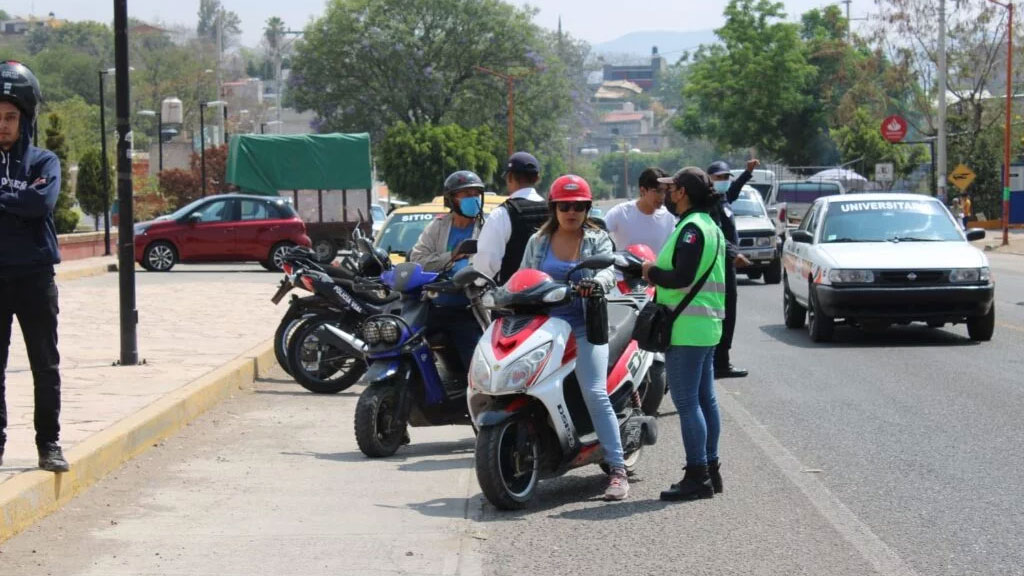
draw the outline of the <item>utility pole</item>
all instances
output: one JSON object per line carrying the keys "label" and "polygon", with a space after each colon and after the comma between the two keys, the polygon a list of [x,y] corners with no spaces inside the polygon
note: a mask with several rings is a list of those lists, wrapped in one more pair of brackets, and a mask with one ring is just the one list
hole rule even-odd
{"label": "utility pole", "polygon": [[1010,184],[1011,139],[1012,121],[1012,103],[1014,94],[1012,69],[1013,55],[1013,23],[1014,7],[1011,0],[1004,4],[995,0],[989,1],[1008,10],[1007,39],[1007,59],[1004,136],[1004,156],[1002,202],[1002,229],[1003,233],[1001,245],[1008,246],[1009,210]]}
{"label": "utility pole", "polygon": [[115,70],[116,95],[117,157],[119,216],[119,279],[120,337],[121,345],[120,364],[125,367],[138,364],[137,332],[138,314],[136,307],[135,280],[132,171],[131,147],[129,73],[127,26],[127,0],[114,0]]}
{"label": "utility pole", "polygon": [[938,60],[937,64],[938,86],[938,123],[937,146],[937,196],[944,204],[947,199],[947,190],[946,105],[947,82],[946,65],[946,11],[945,0],[939,0],[938,45]]}
{"label": "utility pole", "polygon": [[474,69],[497,77],[504,80],[506,84],[507,94],[507,128],[508,140],[507,144],[508,156],[511,156],[515,150],[514,130],[515,94],[515,82],[533,73],[533,70],[517,75],[506,74],[498,72],[482,66],[474,66]]}

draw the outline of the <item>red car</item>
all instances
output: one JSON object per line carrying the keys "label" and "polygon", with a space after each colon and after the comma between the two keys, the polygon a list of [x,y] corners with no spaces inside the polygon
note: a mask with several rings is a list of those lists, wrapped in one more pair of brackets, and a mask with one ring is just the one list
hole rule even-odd
{"label": "red car", "polygon": [[280,270],[281,259],[285,251],[293,245],[312,246],[305,225],[290,204],[282,197],[230,194],[205,197],[191,203],[171,214],[146,222],[136,223],[134,229],[135,261],[149,271],[168,271],[178,262],[217,262],[256,261],[269,270]]}

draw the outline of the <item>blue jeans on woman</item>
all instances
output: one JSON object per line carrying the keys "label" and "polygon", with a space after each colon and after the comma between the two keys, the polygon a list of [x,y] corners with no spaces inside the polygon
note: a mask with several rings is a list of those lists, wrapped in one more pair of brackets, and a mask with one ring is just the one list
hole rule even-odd
{"label": "blue jeans on woman", "polygon": [[670,346],[666,354],[666,369],[670,392],[680,419],[687,466],[704,466],[718,459],[718,443],[721,427],[720,417],[714,387],[714,347],[684,346]]}
{"label": "blue jeans on woman", "polygon": [[594,345],[587,340],[585,326],[574,326],[573,331],[577,344],[577,354],[575,372],[583,397],[605,456],[605,462],[611,467],[625,467],[623,451],[617,418],[607,392],[607,370],[609,349],[608,344]]}

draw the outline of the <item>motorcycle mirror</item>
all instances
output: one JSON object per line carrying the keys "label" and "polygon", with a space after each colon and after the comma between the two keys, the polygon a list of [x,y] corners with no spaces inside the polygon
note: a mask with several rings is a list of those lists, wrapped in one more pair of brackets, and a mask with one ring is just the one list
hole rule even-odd
{"label": "motorcycle mirror", "polygon": [[471,284],[481,287],[489,286],[493,288],[496,287],[496,283],[489,277],[477,271],[470,266],[467,266],[455,274],[452,279],[453,283],[460,288],[464,288]]}
{"label": "motorcycle mirror", "polygon": [[477,239],[465,239],[459,243],[455,250],[456,253],[460,253],[466,255],[472,255],[477,253]]}
{"label": "motorcycle mirror", "polygon": [[600,254],[594,255],[581,262],[569,271],[569,278],[575,272],[580,269],[595,270],[599,270],[613,266],[615,262],[615,255],[612,253],[604,253]]}

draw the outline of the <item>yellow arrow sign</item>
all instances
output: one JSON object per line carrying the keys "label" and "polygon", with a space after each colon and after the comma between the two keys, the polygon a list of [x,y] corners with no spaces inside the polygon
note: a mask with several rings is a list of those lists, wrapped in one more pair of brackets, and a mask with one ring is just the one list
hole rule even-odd
{"label": "yellow arrow sign", "polygon": [[950,182],[962,191],[966,189],[975,179],[976,175],[970,168],[963,164],[960,164],[951,172],[948,178]]}

